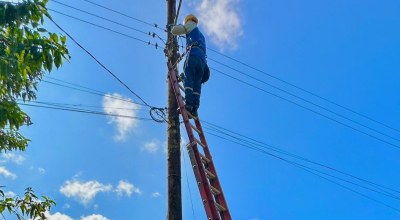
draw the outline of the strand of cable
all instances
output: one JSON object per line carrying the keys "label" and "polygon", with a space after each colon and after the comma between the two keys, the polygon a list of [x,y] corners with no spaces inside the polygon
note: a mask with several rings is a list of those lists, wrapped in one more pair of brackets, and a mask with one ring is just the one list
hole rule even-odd
{"label": "strand of cable", "polygon": [[[316,97],[321,99],[334,105],[344,109],[357,115],[367,119],[383,126],[400,133],[400,130],[392,127],[392,126],[387,125],[372,118],[357,112],[337,103],[316,94],[300,87],[293,84],[289,82],[267,73],[266,72],[249,65],[236,59],[226,55],[214,49],[207,47],[207,51],[208,50],[220,55],[240,64],[254,70],[270,77],[293,87],[309,94]],[[128,15],[109,8],[89,1],[88,0],[84,0],[100,7],[104,8],[113,12],[133,19],[142,22],[144,22],[136,18],[134,18]],[[154,26],[152,24],[145,22],[146,23],[152,26]]]}
{"label": "strand of cable", "polygon": [[[400,197],[397,196],[373,184],[368,183],[364,181],[361,181],[371,186],[376,189],[372,189],[353,182],[351,182],[342,178],[334,176],[318,170],[309,167],[305,167],[312,170],[323,174],[350,184],[355,185],[362,188],[390,197],[394,199],[400,200]],[[247,146],[250,146],[256,150],[262,149],[260,148],[254,144],[246,141],[242,139],[228,135],[225,133],[217,130],[204,127],[205,129],[210,131],[210,130],[229,137],[230,138],[234,137],[233,138]],[[294,163],[300,166],[303,166],[303,165],[296,163]],[[208,133],[213,134],[209,132],[205,132]],[[355,179],[359,179],[361,178],[357,178]],[[229,140],[228,137],[227,140]]]}
{"label": "strand of cable", "polygon": [[181,9],[182,0],[180,0],[178,8],[174,21],[174,26],[176,26],[178,18],[179,18],[180,9]]}
{"label": "strand of cable", "polygon": [[[40,104],[48,105],[52,105],[64,107],[75,107],[92,108],[110,109],[120,110],[124,110],[139,111],[149,111],[145,109],[135,108],[121,108],[106,106],[94,106],[78,104],[59,103],[48,102],[36,101],[31,101],[29,102]],[[21,101],[23,100],[18,100]]]}
{"label": "strand of cable", "polygon": [[[144,106],[148,107],[147,105],[139,103],[134,102],[128,99],[124,99],[116,96],[114,96],[100,92],[97,92],[87,91],[87,89],[91,90],[90,89],[86,87],[82,87],[86,89],[86,90],[81,89],[56,83],[43,80],[43,82],[58,86],[59,86],[84,92],[104,97],[108,97],[114,99],[119,100]],[[166,117],[166,112],[165,114],[166,109],[161,108],[151,107],[150,110],[150,115],[155,122],[162,123],[167,122]],[[68,83],[76,86],[80,86],[72,83]],[[63,80],[58,80],[61,81]],[[96,91],[98,90],[93,90]]]}
{"label": "strand of cable", "polygon": [[117,117],[126,118],[138,120],[149,121],[153,121],[153,119],[149,118],[136,117],[123,115],[106,113],[102,112],[91,111],[83,109],[71,108],[52,107],[48,106],[37,105],[22,103],[17,103],[20,105],[32,107],[43,108],[57,110],[69,111],[73,112],[77,112],[82,113],[99,115]]}
{"label": "strand of cable", "polygon": [[139,19],[128,15],[117,11],[107,7],[91,1],[87,0],[82,0],[84,1],[97,6],[102,8],[113,12],[118,14],[129,18],[134,20],[148,25],[164,31],[166,30],[162,28],[161,28],[156,24],[152,24]]}
{"label": "strand of cable", "polygon": [[399,146],[389,142],[370,134],[353,127],[337,120],[318,112],[307,107],[301,105],[288,99],[287,99],[258,87],[239,79],[211,67],[209,68],[221,74],[240,82],[254,88],[278,98],[279,98],[295,105],[302,108],[321,116],[334,122],[349,128],[360,133],[377,140],[386,144],[394,147],[400,149],[400,147]]}
{"label": "strand of cable", "polygon": [[126,28],[128,28],[130,29],[146,35],[149,35],[149,33],[144,31],[139,30],[135,28],[122,24],[109,19],[103,17],[89,12],[78,8],[64,3],[60,2],[56,0],[52,0],[52,2],[59,4],[72,9],[82,12],[86,14],[88,14],[95,17],[108,21],[112,23],[117,24]]}
{"label": "strand of cable", "polygon": [[377,130],[362,124],[356,121],[337,113],[319,105],[300,97],[294,94],[279,88],[271,84],[245,73],[232,67],[215,60],[210,58],[207,58],[210,60],[218,64],[228,68],[248,77],[276,89],[287,94],[303,101],[317,107],[333,114],[340,117],[352,122],[363,127],[373,131],[389,138],[397,141],[400,142],[400,139],[395,138],[391,136]]}
{"label": "strand of cable", "polygon": [[[156,37],[164,43],[164,46],[166,43],[166,39],[163,38],[158,35],[157,33],[153,32],[146,32],[135,28],[131,26],[125,25],[121,23],[115,21],[89,12],[60,2],[53,0],[54,2],[73,9],[90,15],[107,21],[118,25],[124,27],[138,32],[146,35],[151,36],[154,38],[156,38]],[[48,9],[52,11],[71,18],[93,25],[93,23],[88,22],[84,20],[67,14],[51,9]],[[157,43],[155,44],[149,44],[159,47]],[[105,29],[105,28],[98,25],[94,25],[96,26]],[[182,45],[180,45],[178,46],[182,48],[184,47],[183,43]],[[115,32],[114,30],[111,31]],[[150,43],[148,42],[147,42],[148,44]]]}
{"label": "strand of cable", "polygon": [[[372,135],[350,126],[334,119],[332,118],[317,112],[299,104],[289,100],[277,95],[260,88],[250,84],[231,76],[213,68],[209,68],[216,71],[224,75],[239,81],[252,87],[260,90],[264,92],[284,100],[296,105],[300,107],[310,111],[323,117],[340,124],[344,126],[352,129],[363,134],[375,139],[392,146],[398,148],[400,148],[399,146],[391,143],[380,138],[376,137]],[[117,32],[115,33],[122,34],[123,36],[127,36],[127,35]],[[107,28],[104,28],[104,29],[108,30],[111,30]],[[93,24],[89,22],[88,22],[86,23]],[[112,30],[110,31],[114,32],[116,31],[112,31]],[[99,25],[94,25],[97,26]],[[376,129],[371,129],[374,130]],[[394,139],[396,138],[391,138]]]}
{"label": "strand of cable", "polygon": [[138,98],[146,105],[151,108],[154,106],[151,106],[146,102],[128,86],[121,80],[111,71],[106,67],[96,58],[87,50],[80,44],[69,34],[54,21],[53,19],[49,18],[58,28],[72,40],[83,50],[91,57],[102,67],[110,74],[121,84],[126,88],[134,95]]}
{"label": "strand of cable", "polygon": [[195,219],[194,205],[193,204],[192,196],[189,182],[188,177],[186,165],[186,161],[184,152],[181,148],[183,158],[184,160],[184,165],[186,177],[187,184],[189,192],[191,203],[192,211],[193,215],[193,219]]}
{"label": "strand of cable", "polygon": [[[203,120],[200,121],[205,124],[205,129],[208,125],[209,126],[220,133],[230,137],[232,137],[245,143],[250,143],[257,146],[277,152],[304,161],[330,170],[339,173],[353,178],[364,182],[372,186],[374,186],[380,189],[382,188],[393,191],[393,192],[400,193],[400,191],[379,184],[357,177],[353,175],[328,166],[322,164],[305,158],[288,152],[281,149],[265,143],[261,142],[249,137],[240,134],[230,130]],[[251,141],[247,141],[244,139],[247,139]],[[225,131],[227,132],[222,132]],[[241,137],[243,138],[238,138]]]}
{"label": "strand of cable", "polygon": [[148,107],[146,105],[141,103],[135,102],[131,100],[127,99],[125,99],[115,96],[107,94],[103,92],[93,92],[81,89],[68,86],[52,82],[46,80],[42,80],[42,82],[57,86],[58,86],[75,90],[91,94],[96,95],[103,97],[106,97],[111,98],[117,100],[118,100],[135,104]]}
{"label": "strand of cable", "polygon": [[[95,26],[117,34],[122,35],[129,38],[133,39],[146,44],[151,45],[156,47],[156,49],[159,47],[157,43],[155,44],[151,43],[150,41],[146,41],[123,33],[110,29],[103,26],[92,23],[67,14],[60,12],[59,11],[48,8],[48,10],[64,16],[69,17],[76,20],[89,24],[93,26]],[[165,49],[162,47],[161,47],[161,48]]]}
{"label": "strand of cable", "polygon": [[[209,132],[206,132],[209,134],[216,137],[235,143],[244,147],[252,149],[268,155],[275,158],[283,161],[295,166],[299,168],[307,171],[313,174],[331,182],[337,185],[349,190],[362,196],[378,203],[394,210],[398,212],[400,212],[400,210],[392,206],[386,204],[366,195],[356,191],[332,180],[322,176],[313,171],[303,167],[303,166],[296,163],[283,158],[270,153],[261,149],[255,148],[254,147],[227,139],[218,135],[213,134]],[[384,195],[386,195],[378,192],[377,193]]]}
{"label": "strand of cable", "polygon": [[266,72],[249,65],[238,60],[223,54],[213,49],[209,48],[206,48],[211,51],[227,58],[238,63],[247,67],[270,77],[274,79],[284,83],[302,91],[327,102],[346,110],[371,121],[397,132],[400,133],[400,130],[381,122],[363,114],[357,112],[337,103],[323,97],[307,90],[293,84],[289,82],[267,73]]}

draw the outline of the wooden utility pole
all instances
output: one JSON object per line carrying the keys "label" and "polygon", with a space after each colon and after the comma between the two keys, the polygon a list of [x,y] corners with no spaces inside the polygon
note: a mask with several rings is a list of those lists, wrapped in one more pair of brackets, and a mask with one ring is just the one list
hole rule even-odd
{"label": "wooden utility pole", "polygon": [[[167,220],[182,220],[182,209],[181,186],[181,163],[180,140],[180,128],[178,108],[178,104],[169,78],[168,80],[168,127],[167,131],[168,141],[168,153],[167,157],[168,163],[167,167],[168,171],[168,211]],[[166,50],[167,57],[173,65],[178,59],[178,54],[177,39],[168,31]],[[167,4],[167,25],[173,24],[176,14],[176,0],[166,0]]]}

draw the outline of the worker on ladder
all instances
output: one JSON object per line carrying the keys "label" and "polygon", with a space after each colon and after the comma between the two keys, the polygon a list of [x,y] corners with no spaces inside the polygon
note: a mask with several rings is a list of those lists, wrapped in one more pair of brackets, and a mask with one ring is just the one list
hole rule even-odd
{"label": "worker on ladder", "polygon": [[171,29],[172,34],[177,35],[186,35],[186,44],[188,51],[188,55],[185,62],[184,69],[184,76],[185,98],[186,102],[185,106],[186,110],[194,116],[198,116],[197,111],[200,105],[200,99],[202,83],[204,72],[207,67],[206,64],[206,44],[205,39],[203,35],[197,26],[198,24],[198,18],[192,14],[186,16],[184,21],[184,25],[177,25]]}

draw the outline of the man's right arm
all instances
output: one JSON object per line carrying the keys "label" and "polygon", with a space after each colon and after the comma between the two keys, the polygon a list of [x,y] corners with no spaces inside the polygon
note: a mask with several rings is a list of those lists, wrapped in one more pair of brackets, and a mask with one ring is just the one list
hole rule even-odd
{"label": "man's right arm", "polygon": [[193,29],[197,27],[196,23],[192,22],[189,22],[184,25],[177,25],[172,29],[171,33],[175,35],[182,35],[190,33]]}

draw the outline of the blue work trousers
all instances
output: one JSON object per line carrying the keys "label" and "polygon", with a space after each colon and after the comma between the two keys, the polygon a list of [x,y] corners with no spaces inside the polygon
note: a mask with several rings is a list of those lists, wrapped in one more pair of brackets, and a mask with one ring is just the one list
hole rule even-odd
{"label": "blue work trousers", "polygon": [[197,109],[200,105],[201,85],[202,78],[204,74],[205,62],[205,61],[198,56],[197,55],[193,55],[186,58],[188,59],[184,68],[184,72],[185,74],[184,79],[185,93],[186,105],[192,106]]}

